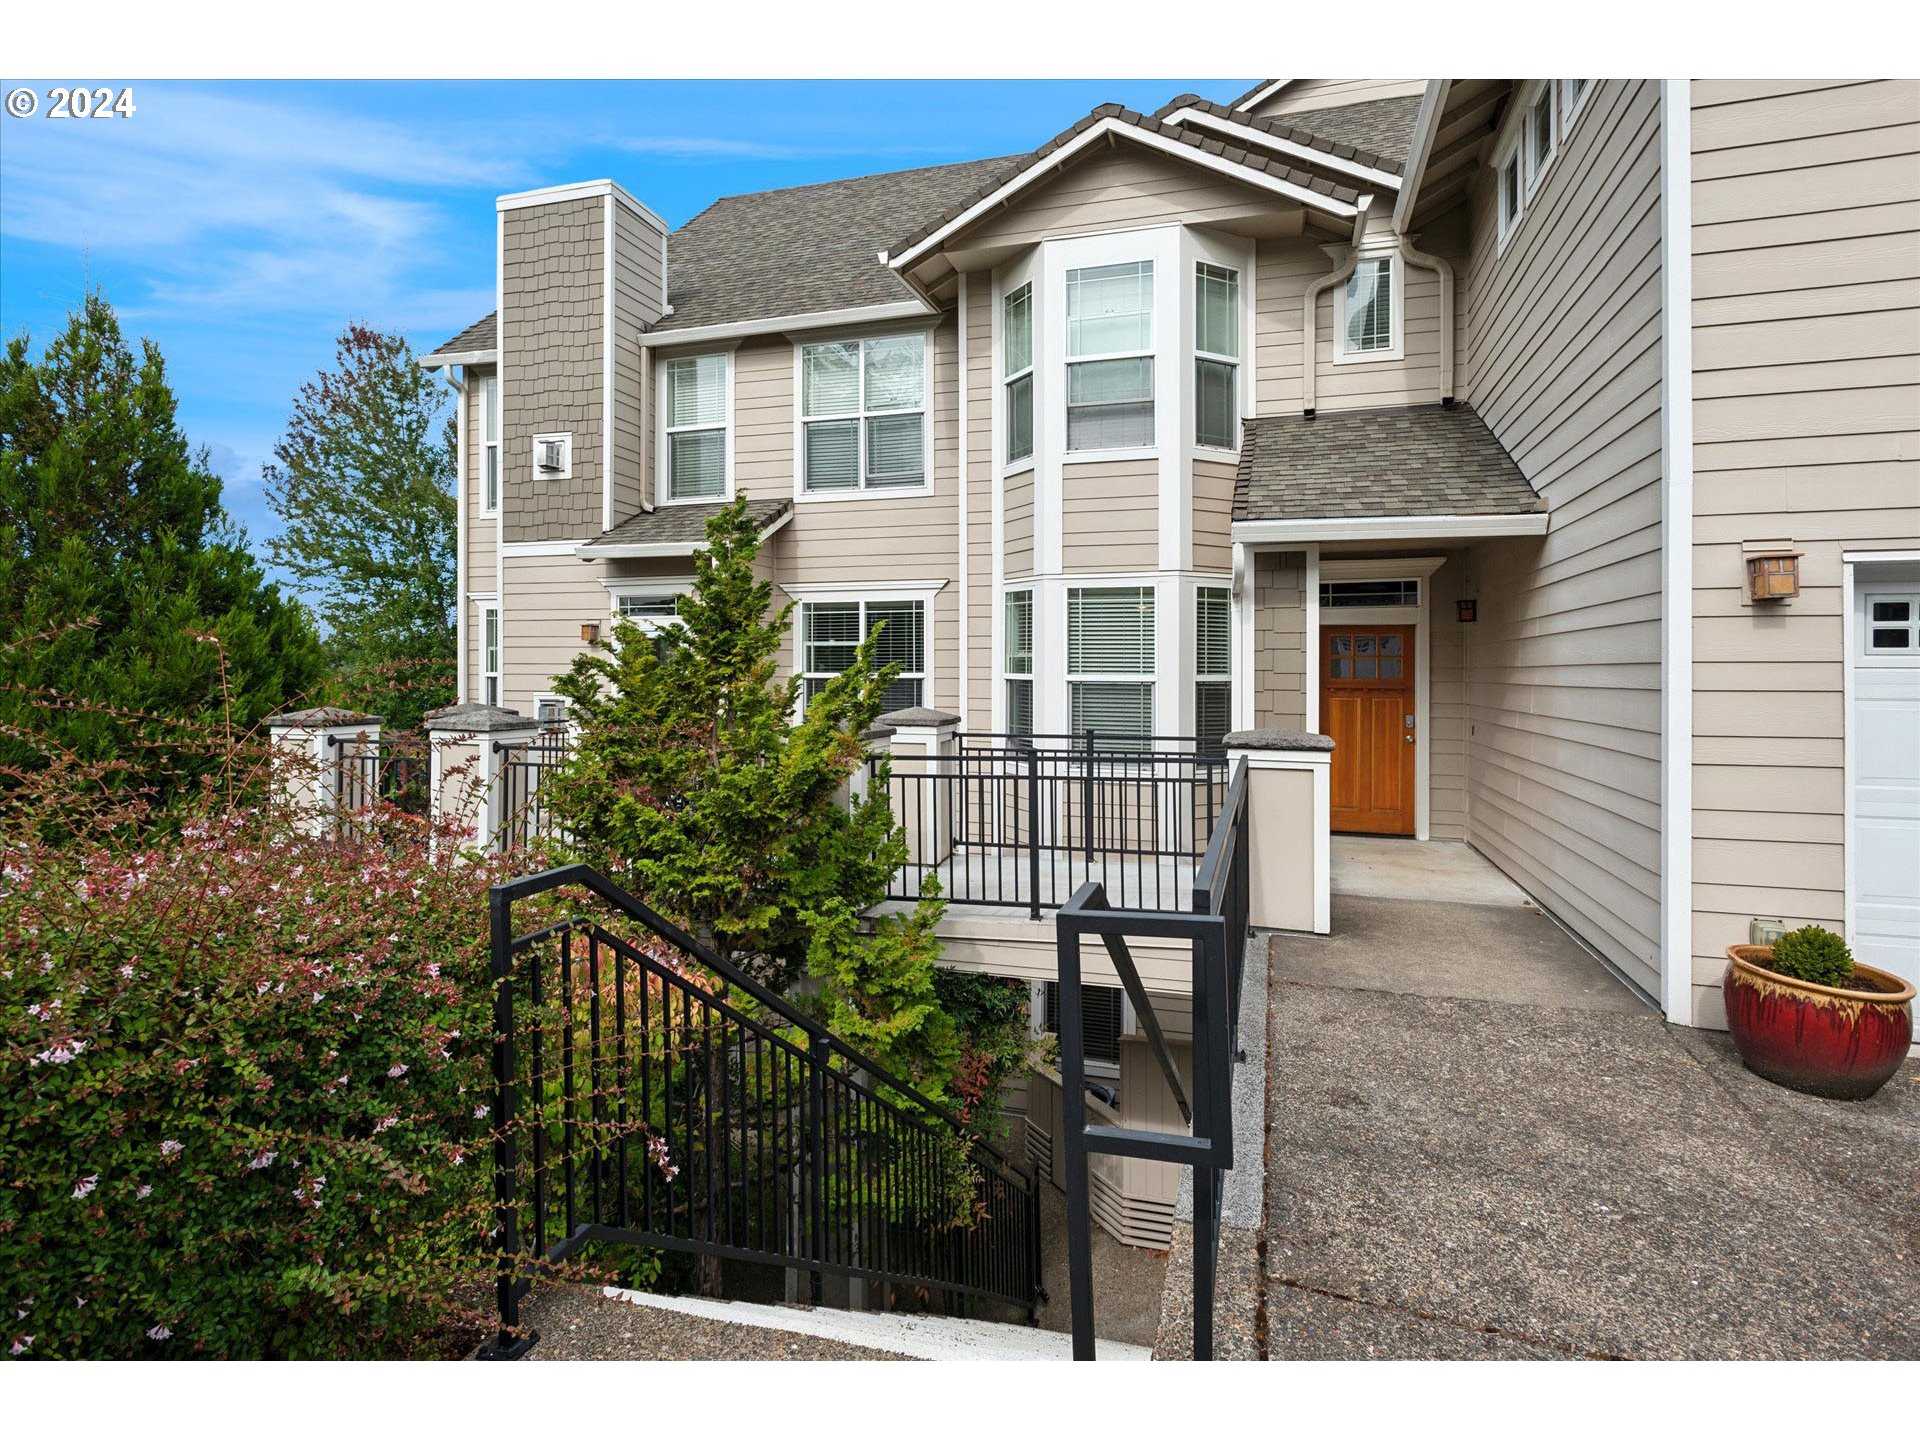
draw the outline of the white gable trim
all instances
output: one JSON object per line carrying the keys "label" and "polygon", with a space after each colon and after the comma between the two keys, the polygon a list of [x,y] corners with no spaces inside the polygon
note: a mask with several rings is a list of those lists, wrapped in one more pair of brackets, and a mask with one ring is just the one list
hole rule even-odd
{"label": "white gable trim", "polygon": [[1056,171],[1109,136],[1116,135],[1332,215],[1350,219],[1358,213],[1358,207],[1252,169],[1110,116],[1102,119],[1035,166],[1023,170],[898,256],[880,252],[891,268],[897,271],[907,268],[950,237],[997,208],[1028,187],[1050,178]]}
{"label": "white gable trim", "polygon": [[1248,97],[1231,108],[1242,110],[1249,110],[1264,103],[1293,83],[1294,79],[1274,79]]}
{"label": "white gable trim", "polygon": [[693,346],[760,335],[916,319],[929,321],[938,315],[938,310],[917,300],[911,300],[825,311],[758,317],[740,321],[646,332],[637,338],[642,349]]}
{"label": "white gable trim", "polygon": [[1259,128],[1221,117],[1204,110],[1184,108],[1168,117],[1168,123],[1205,127],[1230,136],[1246,145],[1263,147],[1323,168],[1337,170],[1381,188],[1399,190],[1402,177],[1355,160],[1346,159],[1308,145],[1281,137]]}
{"label": "white gable trim", "polygon": [[1402,183],[1393,213],[1393,226],[1396,233],[1403,233],[1409,221],[1438,129],[1443,99],[1451,82],[1445,79],[1435,79],[1428,82],[1417,117]]}

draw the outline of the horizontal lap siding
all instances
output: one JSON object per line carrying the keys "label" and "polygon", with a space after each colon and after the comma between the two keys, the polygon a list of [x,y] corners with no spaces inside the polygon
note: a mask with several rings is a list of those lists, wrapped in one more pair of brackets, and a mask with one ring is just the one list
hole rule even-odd
{"label": "horizontal lap siding", "polygon": [[1007,578],[1029,577],[1034,573],[1034,472],[1029,470],[1008,477],[1004,483],[1004,520],[1005,542],[1004,573]]}
{"label": "horizontal lap siding", "polygon": [[1232,566],[1232,548],[1230,534],[1231,516],[1237,468],[1230,462],[1195,460],[1192,465],[1193,519],[1193,569],[1230,575]]}
{"label": "horizontal lap siding", "polygon": [[1125,572],[1156,569],[1159,556],[1158,473],[1155,461],[1070,464],[1062,467],[1062,563],[1065,571]]}
{"label": "horizontal lap siding", "polygon": [[1548,535],[1539,541],[1488,542],[1472,551],[1480,617],[1463,639],[1470,686],[1467,747],[1467,836],[1637,983],[1652,992],[1658,977],[1660,606],[1659,89],[1653,82],[1601,82],[1573,126],[1504,255],[1498,252],[1490,170],[1473,198],[1473,255],[1466,281],[1472,402],[1552,509]]}
{"label": "horizontal lap siding", "polygon": [[566,556],[508,556],[504,563],[506,601],[502,610],[502,704],[527,716],[534,715],[533,696],[551,691],[553,678],[565,672],[584,647],[579,637],[582,622],[608,623],[609,595],[599,578],[604,568]]}
{"label": "horizontal lap siding", "polygon": [[1377,100],[1424,93],[1426,82],[1420,79],[1316,79],[1292,81],[1282,92],[1252,109],[1252,113],[1260,117],[1287,116],[1304,128],[1311,129],[1311,124],[1300,112],[1357,104]]}
{"label": "horizontal lap siding", "polygon": [[1069,166],[1064,173],[1028,188],[1013,208],[979,226],[966,237],[969,246],[990,247],[1035,243],[1047,237],[1173,223],[1198,224],[1270,213],[1276,202],[1270,193],[1227,179],[1185,161],[1147,150],[1135,142],[1123,141],[1110,151],[1102,150]]}
{"label": "horizontal lap siding", "polygon": [[[1844,925],[1844,839],[1842,550],[1915,547],[1920,535],[1920,231],[1920,83],[1696,82],[1692,85],[1695,419],[1695,629],[1693,978],[1696,1021],[1724,1024],[1718,985],[1726,944],[1745,942],[1753,916]],[[1744,603],[1742,541],[1792,540],[1803,552],[1800,596],[1762,609]]]}

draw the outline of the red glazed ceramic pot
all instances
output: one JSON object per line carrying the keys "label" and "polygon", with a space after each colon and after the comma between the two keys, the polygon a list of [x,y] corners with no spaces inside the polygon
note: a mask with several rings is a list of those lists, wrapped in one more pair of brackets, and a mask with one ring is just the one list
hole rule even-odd
{"label": "red glazed ceramic pot", "polygon": [[1842,989],[1791,978],[1767,968],[1772,946],[1730,945],[1723,989],[1729,1028],[1742,1059],[1751,1070],[1787,1088],[1831,1098],[1864,1099],[1875,1093],[1905,1060],[1913,1037],[1912,1009],[1916,987],[1887,972],[1856,963],[1851,988]]}

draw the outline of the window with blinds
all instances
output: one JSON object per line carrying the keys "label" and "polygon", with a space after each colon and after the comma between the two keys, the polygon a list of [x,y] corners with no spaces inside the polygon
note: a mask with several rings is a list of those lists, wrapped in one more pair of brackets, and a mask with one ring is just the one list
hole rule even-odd
{"label": "window with blinds", "polygon": [[669,360],[665,367],[668,500],[724,499],[726,491],[726,389],[728,356],[722,354]]}
{"label": "window with blinds", "polygon": [[501,645],[500,612],[497,604],[485,604],[480,607],[481,619],[481,652],[482,702],[489,705],[499,705],[501,692]]}
{"label": "window with blinds", "polygon": [[[1124,1030],[1124,991],[1118,987],[1083,985],[1081,989],[1084,1053],[1088,1060],[1117,1066],[1120,1058],[1120,1043]],[[1045,1008],[1042,1026],[1047,1033],[1058,1035],[1060,1022],[1060,985],[1049,980],[1045,985]]]}
{"label": "window with blinds", "polygon": [[1006,593],[1004,617],[1004,655],[1003,674],[1007,705],[1007,732],[1014,735],[1031,735],[1033,731],[1033,595],[1031,590],[1017,590]]}
{"label": "window with blinds", "polygon": [[861,643],[869,636],[875,636],[871,662],[875,671],[896,663],[900,670],[883,695],[883,712],[922,705],[925,679],[924,602],[917,600],[888,601],[806,602],[801,611],[802,675],[806,702],[811,702],[833,677],[847,671],[856,663]]}
{"label": "window with blinds", "polygon": [[1239,336],[1240,278],[1237,270],[1201,263],[1196,266],[1195,293],[1195,442],[1200,445],[1232,449],[1238,446]]}
{"label": "window with blinds", "polygon": [[481,385],[481,400],[483,411],[483,513],[498,512],[500,500],[500,410],[498,376],[486,376]]}
{"label": "window with blinds", "polygon": [[1031,457],[1033,450],[1033,373],[1032,284],[1026,283],[1007,295],[1003,302],[1002,344],[1005,405],[1005,459],[1008,464]]}
{"label": "window with blinds", "polygon": [[1150,587],[1105,587],[1068,591],[1068,668],[1071,727],[1075,733],[1090,732],[1124,745],[1153,734],[1153,684],[1151,678],[1155,669],[1154,590]]}
{"label": "window with blinds", "polygon": [[919,334],[807,345],[801,352],[803,487],[810,493],[921,486],[926,482],[926,339]]}
{"label": "window with blinds", "polygon": [[1145,447],[1154,444],[1153,343],[1154,262],[1142,261],[1067,271],[1067,449],[1071,451]]}
{"label": "window with blinds", "polygon": [[1389,255],[1360,260],[1346,283],[1342,351],[1351,355],[1387,351],[1394,347],[1393,281],[1393,259]]}
{"label": "window with blinds", "polygon": [[1230,590],[1224,587],[1200,587],[1196,592],[1195,710],[1194,733],[1201,746],[1218,749],[1231,728],[1232,664],[1232,610]]}

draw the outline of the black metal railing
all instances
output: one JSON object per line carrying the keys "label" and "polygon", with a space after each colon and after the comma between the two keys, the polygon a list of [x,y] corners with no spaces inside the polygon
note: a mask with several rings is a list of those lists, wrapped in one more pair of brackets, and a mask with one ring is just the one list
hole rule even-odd
{"label": "black metal railing", "polygon": [[[807,1273],[816,1304],[825,1275],[923,1288],[960,1305],[983,1299],[1034,1312],[1040,1291],[1039,1195],[1032,1173],[968,1132],[958,1119],[855,1050],[588,866],[572,865],[494,886],[490,892],[495,1044],[494,1162],[499,1332],[490,1353],[510,1359],[533,1342],[520,1331],[519,1301],[535,1275],[596,1244],[632,1245],[776,1265]],[[515,935],[513,904],[562,889],[588,892],[586,907]]]}
{"label": "black metal railing", "polygon": [[[1195,876],[1186,913],[1112,907],[1100,881],[1083,883],[1056,918],[1060,1005],[1059,1041],[1073,1351],[1076,1359],[1094,1359],[1089,1155],[1096,1153],[1186,1165],[1193,1168],[1193,1357],[1211,1360],[1222,1191],[1220,1176],[1234,1166],[1231,1091],[1232,1067],[1238,1060],[1239,999],[1249,933],[1250,863],[1247,771],[1243,760],[1230,780],[1222,816]],[[1099,936],[1132,1002],[1138,1021],[1191,1132],[1183,1135],[1088,1123],[1079,1098],[1085,1087],[1084,1003],[1081,988],[1081,943],[1089,935]],[[1193,1043],[1190,1075],[1183,1081],[1129,949],[1128,936],[1191,942]]]}
{"label": "black metal railing", "polygon": [[336,836],[347,839],[366,839],[373,833],[377,809],[385,804],[413,816],[427,816],[431,805],[429,751],[423,736],[345,736],[330,734],[325,738],[333,756],[334,814]]}
{"label": "black metal railing", "polygon": [[1224,804],[1227,775],[1225,754],[1188,737],[1141,737],[1080,732],[1074,735],[961,735],[952,754],[926,757],[895,752],[890,759],[890,798],[894,815],[908,837],[909,861],[895,875],[889,899],[917,899],[927,874],[935,873],[949,902],[1024,908],[1033,919],[1062,905],[1081,886],[1096,879],[1122,908],[1181,909]]}
{"label": "black metal railing", "polygon": [[571,728],[561,725],[544,728],[534,739],[520,742],[492,742],[497,768],[499,819],[494,832],[494,847],[503,852],[521,849],[539,839],[557,836],[557,820],[542,795],[542,781],[570,756],[573,740]]}

